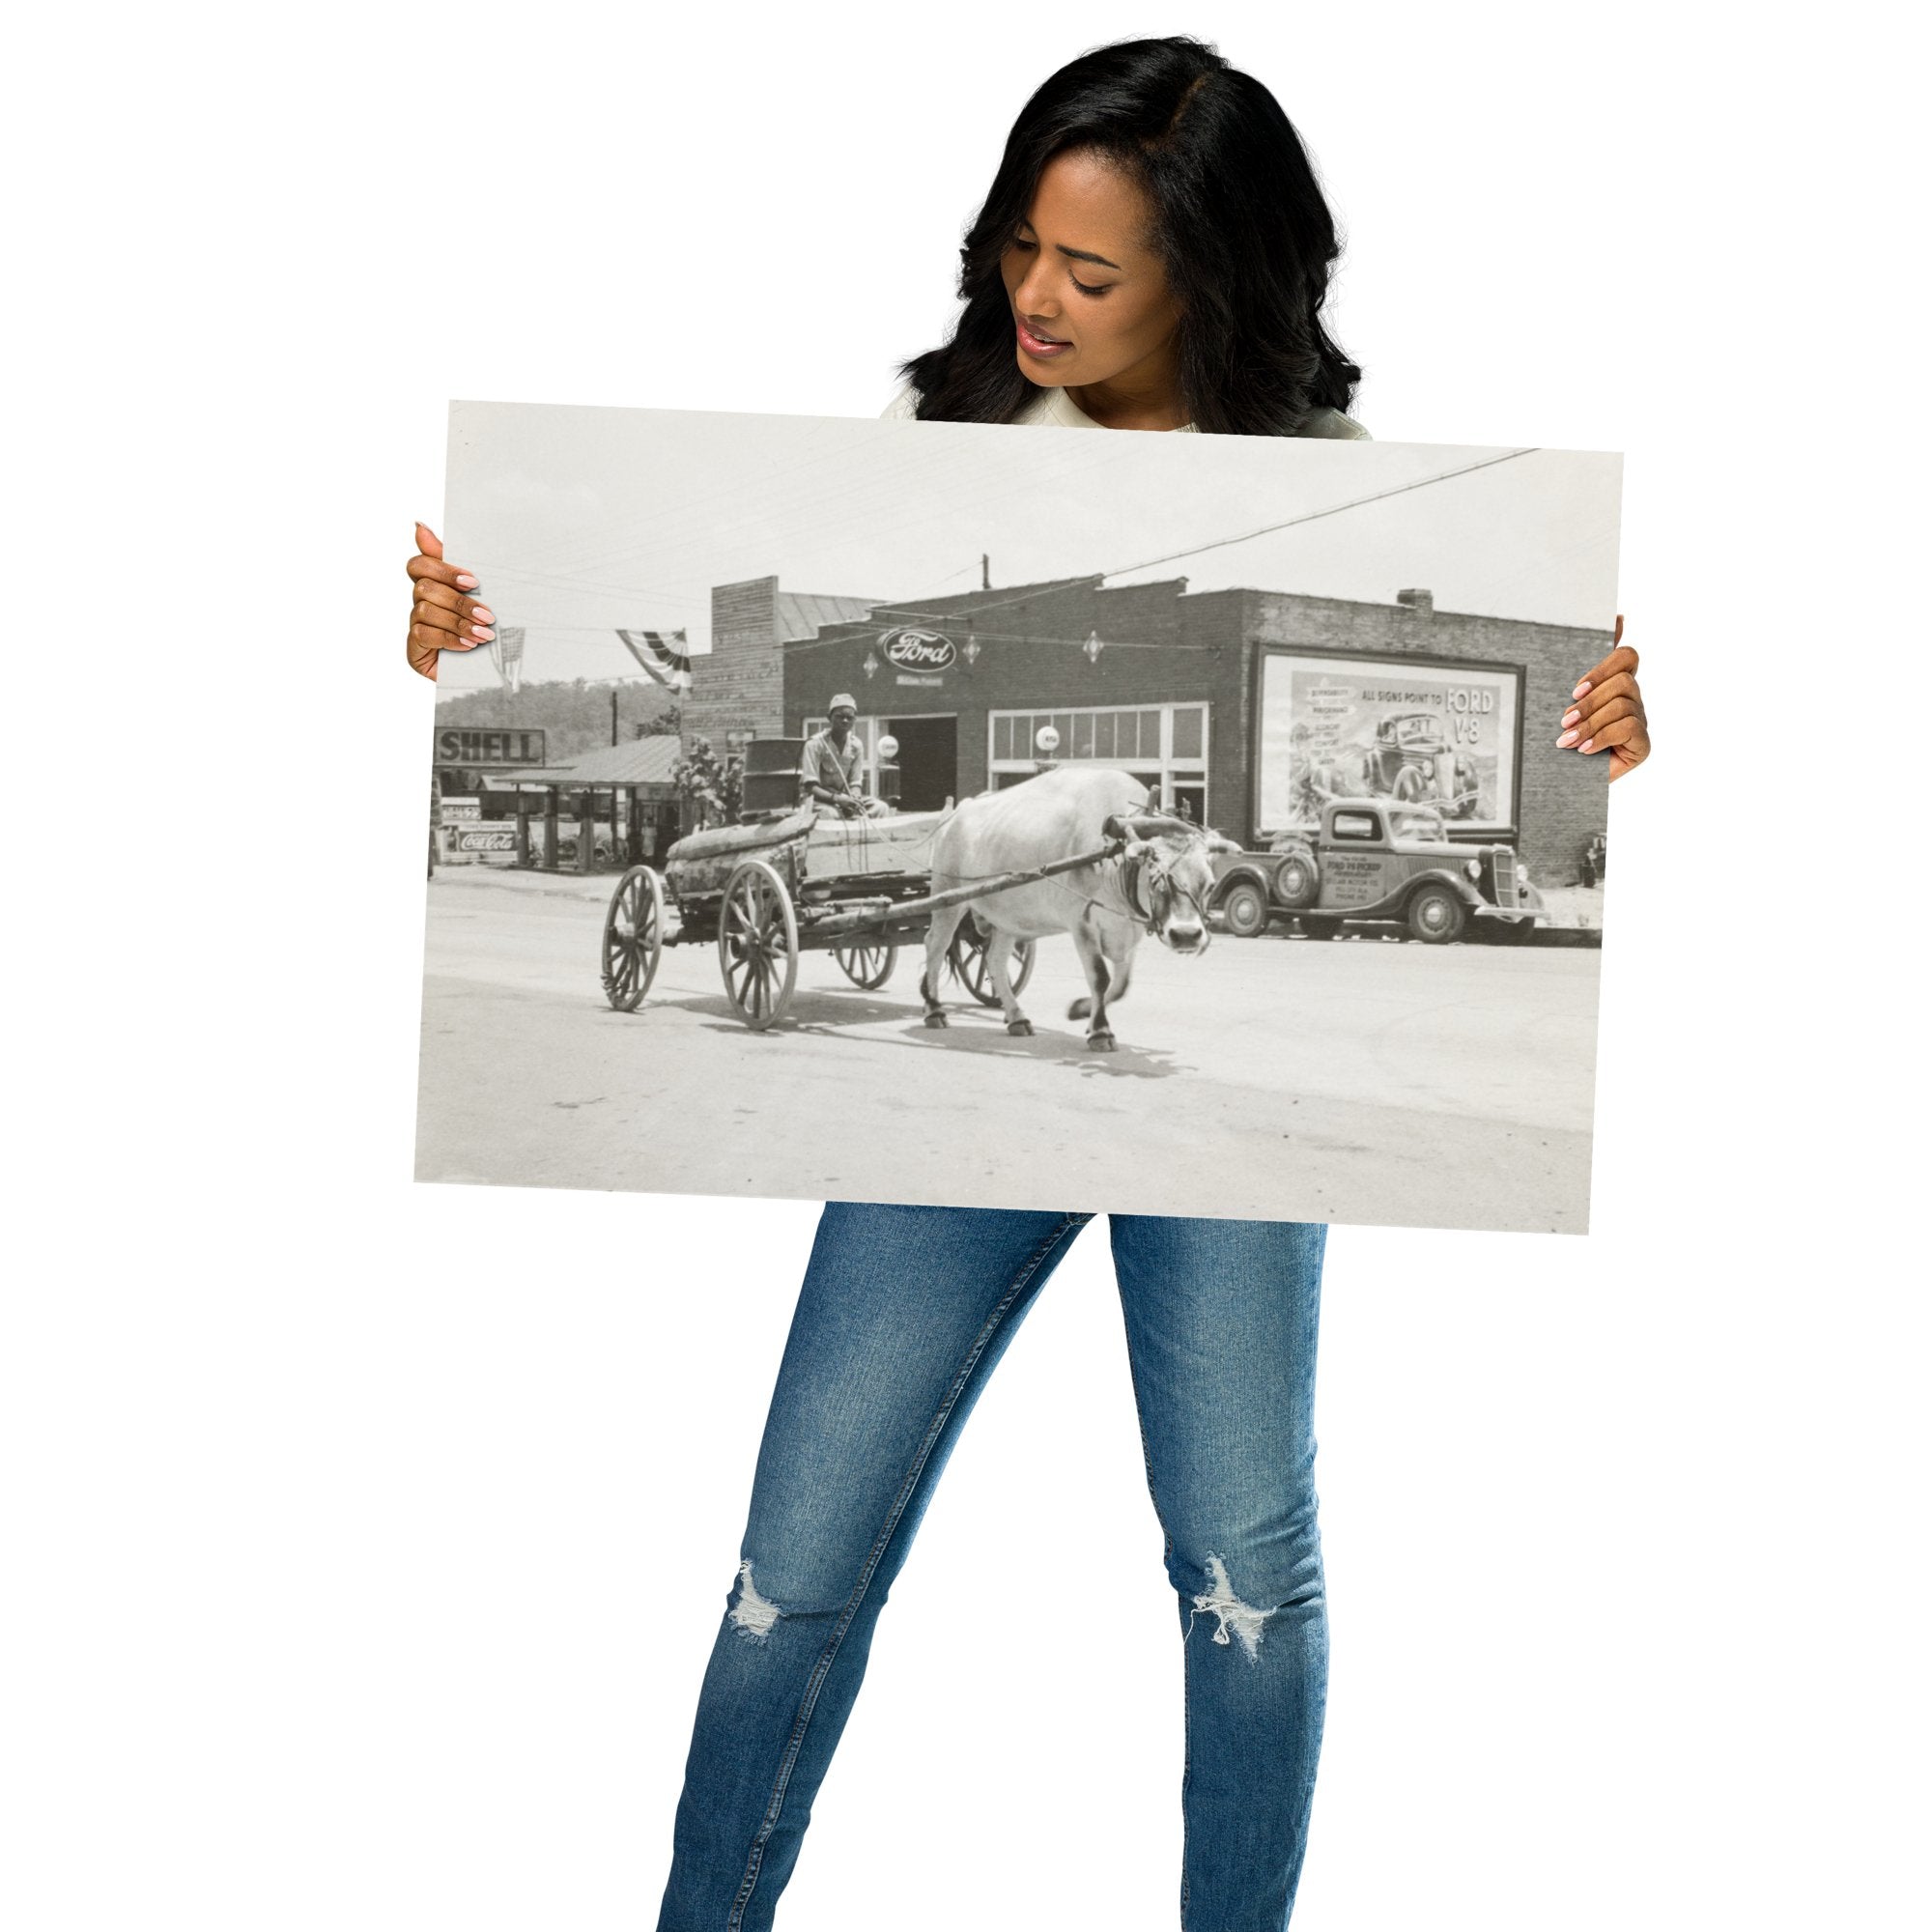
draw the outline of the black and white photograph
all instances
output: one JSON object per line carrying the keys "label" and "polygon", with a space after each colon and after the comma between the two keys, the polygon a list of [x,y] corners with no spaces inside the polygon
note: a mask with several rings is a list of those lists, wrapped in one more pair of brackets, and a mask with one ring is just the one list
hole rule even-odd
{"label": "black and white photograph", "polygon": [[1578,1234],[1588,1227],[1596,1017],[1605,899],[1607,774],[1541,729],[1614,640],[1621,460],[1609,452],[1225,437],[1034,436],[1026,427],[461,402],[450,411],[449,529],[498,618],[489,648],[445,661],[434,742],[416,1176],[425,1181],[1020,1207],[1073,1199],[1088,1208]]}
{"label": "black and white photograph", "polygon": [[1534,4],[987,8],[255,7],[27,9],[11,25],[10,744],[8,1278],[0,1296],[0,1927],[81,1932],[1923,1932],[1931,1688],[1919,1548],[1932,1447],[1924,1224],[1915,716],[1924,644],[1923,66],[1911,9]]}

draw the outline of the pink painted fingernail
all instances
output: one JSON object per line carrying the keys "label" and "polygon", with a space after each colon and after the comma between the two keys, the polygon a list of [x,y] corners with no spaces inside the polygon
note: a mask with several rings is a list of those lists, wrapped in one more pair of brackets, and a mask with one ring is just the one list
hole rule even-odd
{"label": "pink painted fingernail", "polygon": [[1584,741],[1578,748],[1580,753],[1588,753],[1592,750],[1594,743],[1594,739],[1589,739]]}
{"label": "pink painted fingernail", "polygon": [[1572,729],[1563,733],[1556,742],[1559,748],[1568,746],[1575,742],[1577,736],[1577,730]]}
{"label": "pink painted fingernail", "polygon": [[474,624],[471,628],[474,639],[479,641],[488,641],[490,634],[487,628]]}
{"label": "pink painted fingernail", "polygon": [[1573,698],[1578,698],[1591,689],[1591,685],[1588,679],[1577,683],[1572,694]]}
{"label": "pink painted fingernail", "polygon": [[479,605],[472,608],[472,619],[482,623],[494,623],[494,613],[487,608]]}
{"label": "pink painted fingernail", "polygon": [[459,587],[468,588],[473,588],[478,584],[479,581],[473,574],[467,573],[459,573],[455,581]]}
{"label": "pink painted fingernail", "polygon": [[1566,726],[1577,723],[1580,715],[1578,708],[1573,708],[1566,712],[1560,721],[1561,724]]}

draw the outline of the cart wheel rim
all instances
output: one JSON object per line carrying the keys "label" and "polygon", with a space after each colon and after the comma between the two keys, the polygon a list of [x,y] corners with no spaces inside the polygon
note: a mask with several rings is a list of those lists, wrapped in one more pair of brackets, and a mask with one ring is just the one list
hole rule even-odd
{"label": "cart wheel rim", "polygon": [[647,993],[661,960],[664,935],[663,891],[652,868],[640,866],[626,874],[613,894],[604,929],[602,982],[610,1004],[619,1010],[634,1010]]}
{"label": "cart wheel rim", "polygon": [[952,963],[960,980],[975,999],[982,1004],[986,1001],[990,983],[985,961],[986,946],[968,922],[960,926],[953,951]]}
{"label": "cart wheel rim", "polygon": [[796,978],[798,947],[796,922],[788,891],[777,873],[763,861],[747,861],[730,876],[718,921],[720,962],[727,997],[747,1024],[758,1031],[773,1025],[788,1009]]}
{"label": "cart wheel rim", "polygon": [[835,958],[849,980],[862,990],[875,990],[884,985],[891,976],[896,962],[897,947],[880,940],[835,949]]}
{"label": "cart wheel rim", "polygon": [[[980,1004],[991,1007],[1001,1004],[990,973],[987,943],[962,923],[952,955],[953,965],[962,982]],[[1015,997],[1023,989],[1033,970],[1037,943],[1030,939],[1015,943],[1009,979]]]}

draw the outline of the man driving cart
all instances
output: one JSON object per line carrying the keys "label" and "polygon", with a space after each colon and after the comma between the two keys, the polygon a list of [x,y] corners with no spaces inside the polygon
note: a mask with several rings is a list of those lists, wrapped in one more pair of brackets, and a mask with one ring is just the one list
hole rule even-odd
{"label": "man driving cart", "polygon": [[828,706],[829,726],[807,740],[800,763],[800,803],[810,802],[847,817],[884,814],[888,809],[882,800],[865,794],[859,782],[865,760],[862,747],[854,732],[859,708],[852,695],[839,692]]}

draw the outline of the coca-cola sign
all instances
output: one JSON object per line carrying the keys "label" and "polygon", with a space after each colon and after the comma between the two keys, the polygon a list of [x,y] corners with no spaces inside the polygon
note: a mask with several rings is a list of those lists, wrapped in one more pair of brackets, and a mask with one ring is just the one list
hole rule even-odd
{"label": "coca-cola sign", "polygon": [[879,641],[887,662],[903,670],[934,672],[949,668],[956,659],[956,647],[947,636],[928,629],[907,626],[886,632]]}

